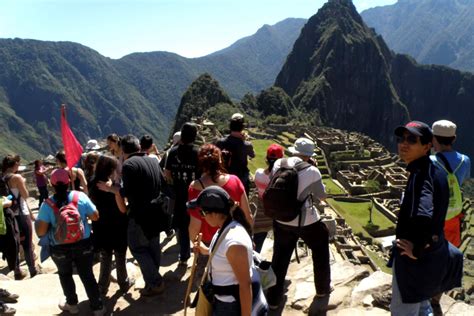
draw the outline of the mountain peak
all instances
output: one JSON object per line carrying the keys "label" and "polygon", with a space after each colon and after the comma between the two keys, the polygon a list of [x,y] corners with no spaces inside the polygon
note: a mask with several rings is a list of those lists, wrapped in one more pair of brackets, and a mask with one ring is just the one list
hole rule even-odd
{"label": "mountain peak", "polygon": [[[281,88],[292,97],[295,105],[320,116],[324,124],[365,133],[372,136],[385,143],[390,143],[393,128],[408,118],[406,107],[399,99],[396,91],[391,87],[390,66],[392,55],[381,38],[365,25],[352,2],[348,0],[330,0],[312,17],[308,21],[302,31],[276,80],[275,85]],[[374,122],[384,122],[382,133],[378,126],[376,129]]]}

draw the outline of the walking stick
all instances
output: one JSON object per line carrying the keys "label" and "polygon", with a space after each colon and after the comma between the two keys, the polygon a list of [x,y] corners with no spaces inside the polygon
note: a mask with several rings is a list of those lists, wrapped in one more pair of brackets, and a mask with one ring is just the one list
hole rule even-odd
{"label": "walking stick", "polygon": [[[194,252],[193,265],[192,263],[191,273],[189,279],[187,288],[184,300],[184,316],[186,316],[187,312],[188,303],[189,297],[192,287],[195,272],[197,264],[197,261],[199,254],[198,252]],[[202,233],[200,233],[196,236],[195,241],[199,244],[200,244],[202,237]]]}

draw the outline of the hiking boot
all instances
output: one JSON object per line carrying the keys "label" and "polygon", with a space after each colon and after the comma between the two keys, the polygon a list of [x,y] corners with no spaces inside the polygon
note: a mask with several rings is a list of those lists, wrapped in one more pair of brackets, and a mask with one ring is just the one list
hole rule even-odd
{"label": "hiking boot", "polygon": [[60,310],[69,312],[71,314],[77,314],[79,313],[79,309],[77,304],[69,304],[66,302],[62,302],[58,304],[58,306]]}
{"label": "hiking boot", "polygon": [[150,296],[159,295],[163,293],[165,289],[165,286],[163,281],[159,286],[152,287],[148,287],[148,286],[141,290],[140,289],[140,294],[143,296]]}
{"label": "hiking boot", "polygon": [[16,309],[12,308],[8,306],[2,302],[0,302],[0,314],[1,316],[14,315],[16,313]]}
{"label": "hiking boot", "polygon": [[19,297],[19,295],[10,293],[8,290],[4,289],[0,289],[0,301],[4,302],[5,303],[16,303]]}
{"label": "hiking boot", "polygon": [[39,274],[43,274],[43,272],[41,268],[40,267],[36,267],[35,272],[34,270],[31,274],[30,272],[30,278],[32,278]]}
{"label": "hiking boot", "polygon": [[18,271],[20,272],[15,272],[14,277],[15,280],[23,280],[27,275],[27,273],[23,271]]}
{"label": "hiking boot", "polygon": [[106,310],[107,311],[105,306],[102,306],[102,308],[98,310],[94,310],[93,313],[94,316],[102,316],[106,314]]}

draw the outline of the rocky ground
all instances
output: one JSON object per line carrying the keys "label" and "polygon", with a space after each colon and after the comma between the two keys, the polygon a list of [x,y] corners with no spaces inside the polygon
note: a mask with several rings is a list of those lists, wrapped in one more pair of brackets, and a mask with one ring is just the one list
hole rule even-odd
{"label": "rocky ground", "polygon": [[[292,261],[287,277],[288,289],[280,310],[271,313],[270,315],[347,315],[351,316],[362,315],[389,315],[387,308],[390,298],[391,276],[380,271],[373,272],[364,267],[357,266],[341,258],[335,248],[331,246],[332,283],[334,290],[328,299],[313,299],[315,294],[311,259],[303,248],[299,250],[301,262]],[[191,269],[192,259],[188,263],[188,267],[178,266],[177,262],[178,250],[175,237],[167,240],[163,234],[162,239],[163,254],[161,272],[164,277],[167,289],[163,295],[150,298],[141,298],[137,290],[145,286],[138,267],[130,255],[127,266],[130,275],[137,279],[135,284],[126,295],[119,295],[117,282],[112,282],[106,299],[108,313],[115,315],[183,315],[183,300]],[[0,260],[0,287],[20,295],[18,303],[9,305],[17,309],[17,315],[55,315],[60,314],[57,304],[63,296],[54,263],[49,259],[41,264],[43,273],[33,278],[14,282],[12,272],[8,273],[5,262]],[[442,309],[446,315],[474,315],[474,307],[454,300],[444,294],[442,301]],[[75,277],[79,301],[80,315],[89,315],[90,311],[84,289],[77,275]],[[264,258],[271,259],[272,241],[269,237],[265,243],[262,253]],[[94,269],[97,278],[99,271],[99,264],[95,264]],[[188,315],[194,315],[194,310],[188,308]],[[23,262],[22,268],[27,270]],[[39,252],[38,246],[35,252]]]}

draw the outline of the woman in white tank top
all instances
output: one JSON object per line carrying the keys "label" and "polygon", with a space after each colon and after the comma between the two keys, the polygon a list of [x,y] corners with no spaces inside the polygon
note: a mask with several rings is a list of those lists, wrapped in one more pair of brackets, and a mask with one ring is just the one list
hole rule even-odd
{"label": "woman in white tank top", "polygon": [[[34,250],[32,240],[32,223],[34,217],[29,208],[26,201],[29,195],[26,185],[26,180],[24,177],[17,173],[20,165],[20,159],[19,155],[7,155],[3,160],[2,169],[4,181],[5,181],[14,197],[13,201],[19,204],[19,213],[16,217],[21,237],[23,237],[20,243],[24,250],[25,260],[28,266],[30,274],[30,277],[34,277],[38,272],[33,251]],[[19,254],[18,252],[15,270],[15,279],[22,279],[27,275],[19,268],[20,262]]]}

